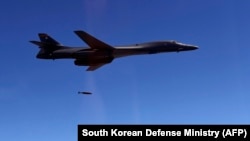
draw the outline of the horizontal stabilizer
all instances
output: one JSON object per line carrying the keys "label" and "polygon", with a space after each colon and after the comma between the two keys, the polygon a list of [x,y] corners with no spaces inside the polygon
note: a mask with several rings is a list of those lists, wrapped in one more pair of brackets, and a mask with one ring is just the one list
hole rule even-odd
{"label": "horizontal stabilizer", "polygon": [[29,41],[32,43],[39,46],[40,47],[44,45],[44,43],[37,41]]}
{"label": "horizontal stabilizer", "polygon": [[74,31],[81,39],[93,49],[108,50],[112,50],[115,49],[111,46],[101,41],[87,33],[83,31]]}
{"label": "horizontal stabilizer", "polygon": [[[32,43],[40,47],[45,48],[51,48],[50,44],[51,45],[50,43],[36,41],[29,41]],[[59,46],[55,46],[53,47],[60,48],[60,46]]]}

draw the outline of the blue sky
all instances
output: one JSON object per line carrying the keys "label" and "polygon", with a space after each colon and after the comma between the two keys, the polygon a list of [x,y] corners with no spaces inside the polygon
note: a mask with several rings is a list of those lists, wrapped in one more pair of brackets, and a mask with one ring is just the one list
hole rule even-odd
{"label": "blue sky", "polygon": [[[239,2],[235,0],[213,0],[209,1],[191,0],[159,0],[155,1],[147,0],[128,0],[124,1],[112,0],[91,0],[59,1],[54,0],[32,1],[25,0],[21,1],[5,1],[0,4],[0,33],[1,37],[0,44],[1,49],[0,90],[0,140],[22,140],[29,141],[60,140],[77,140],[77,124],[250,124],[250,78],[249,74],[250,70],[249,42],[250,36],[250,2],[246,0]],[[73,46],[88,46],[73,33],[73,30],[84,30],[111,45],[131,44],[159,40],[176,40],[180,42],[199,46],[199,50],[187,52],[127,57],[118,59],[94,72],[86,72],[86,67],[74,66],[73,60],[41,60],[34,58],[39,49],[27,41],[31,40],[38,40],[37,33],[42,32],[47,33],[63,44]],[[77,91],[92,91],[93,95],[78,95]]]}

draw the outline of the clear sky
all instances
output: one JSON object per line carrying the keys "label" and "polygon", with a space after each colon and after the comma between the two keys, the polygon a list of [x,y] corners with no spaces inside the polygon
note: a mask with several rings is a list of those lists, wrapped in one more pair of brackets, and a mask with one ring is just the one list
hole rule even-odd
{"label": "clear sky", "polygon": [[[1,64],[0,75],[0,140],[12,141],[16,140],[31,141],[58,140],[62,141],[77,140],[77,124],[83,124],[250,124],[250,44],[250,1],[246,0],[239,1],[235,0],[212,0],[208,1],[194,0],[97,0],[76,0],[72,1],[46,0],[41,1],[17,0],[1,1],[0,10],[0,43],[1,51],[0,60]],[[84,30],[111,45],[118,45],[139,43],[158,40],[175,40],[180,42],[199,46],[198,50],[187,52],[158,54],[154,55],[134,56],[118,59],[94,72],[86,72],[86,67],[75,66],[73,60],[40,60],[35,58],[39,48],[27,41],[32,40],[39,40],[37,33],[42,32],[47,33],[64,45],[75,46],[88,46],[73,33],[74,30]],[[77,91],[92,91],[93,95],[78,95]]]}

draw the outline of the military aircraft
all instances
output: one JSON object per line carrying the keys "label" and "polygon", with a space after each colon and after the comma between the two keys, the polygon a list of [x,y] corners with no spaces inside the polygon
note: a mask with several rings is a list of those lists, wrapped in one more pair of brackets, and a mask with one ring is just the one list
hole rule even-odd
{"label": "military aircraft", "polygon": [[36,57],[40,59],[75,59],[74,64],[78,66],[89,66],[86,71],[93,71],[97,69],[106,64],[110,63],[115,59],[120,57],[124,57],[134,55],[152,54],[168,52],[175,52],[188,51],[198,49],[197,46],[180,43],[172,40],[168,41],[160,41],[148,42],[123,46],[112,46],[104,42],[85,32],[85,31],[78,30],[73,32],[77,35],[90,47],[73,47],[65,46],[61,44],[57,41],[45,33],[37,33],[41,41],[29,41],[38,46],[39,46],[40,50]]}

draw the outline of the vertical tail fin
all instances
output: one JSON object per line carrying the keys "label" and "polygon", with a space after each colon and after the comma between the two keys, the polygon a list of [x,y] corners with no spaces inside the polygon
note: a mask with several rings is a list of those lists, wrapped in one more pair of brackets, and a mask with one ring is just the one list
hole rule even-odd
{"label": "vertical tail fin", "polygon": [[60,49],[64,47],[57,41],[48,35],[49,34],[43,33],[39,33],[38,35],[40,39],[40,43],[39,41],[29,41],[32,43],[38,46],[39,46],[40,50],[37,55],[37,58],[48,59],[52,59],[53,57],[52,55],[54,51]]}
{"label": "vertical tail fin", "polygon": [[40,39],[41,42],[52,45],[62,45],[60,43],[48,35],[49,34],[43,33],[39,33],[38,35]]}

